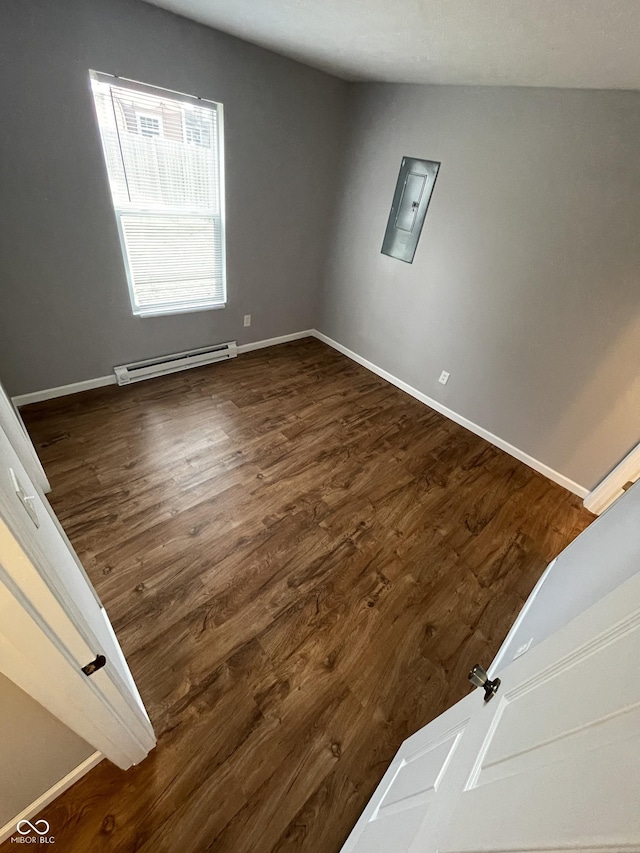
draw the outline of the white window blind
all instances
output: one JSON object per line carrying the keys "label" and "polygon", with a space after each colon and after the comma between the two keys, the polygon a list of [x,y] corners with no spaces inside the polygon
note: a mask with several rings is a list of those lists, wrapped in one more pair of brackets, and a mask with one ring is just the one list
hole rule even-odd
{"label": "white window blind", "polygon": [[91,72],[92,88],[134,314],[153,315],[225,306],[226,298],[222,138],[222,105]]}

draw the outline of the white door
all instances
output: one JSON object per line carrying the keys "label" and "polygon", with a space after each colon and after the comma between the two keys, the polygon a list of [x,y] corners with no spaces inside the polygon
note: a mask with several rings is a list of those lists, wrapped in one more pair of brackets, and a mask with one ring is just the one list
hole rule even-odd
{"label": "white door", "polygon": [[[145,709],[106,613],[48,502],[0,426],[0,670],[89,743],[119,766],[125,768],[142,760],[155,745],[155,737]],[[82,670],[102,655],[107,663],[89,676]]]}
{"label": "white door", "polygon": [[412,845],[424,826],[439,826],[445,824],[455,802],[455,795],[463,782],[459,763],[455,761],[468,725],[477,707],[477,698],[475,694],[467,697],[404,742],[343,848],[343,853],[404,853],[412,849]]}
{"label": "white door", "polygon": [[475,853],[491,851],[592,851],[640,851],[640,573],[501,672],[499,692],[486,704],[483,691],[478,689],[405,743],[344,847],[344,853]]}

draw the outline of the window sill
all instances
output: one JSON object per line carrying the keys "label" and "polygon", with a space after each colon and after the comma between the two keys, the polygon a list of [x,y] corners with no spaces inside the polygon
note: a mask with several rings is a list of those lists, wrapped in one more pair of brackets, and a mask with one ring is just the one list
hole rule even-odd
{"label": "window sill", "polygon": [[133,309],[133,315],[142,318],[157,317],[188,313],[200,312],[223,309],[226,307],[226,303],[216,303],[216,304],[182,307],[175,307],[163,309],[149,309],[147,310]]}

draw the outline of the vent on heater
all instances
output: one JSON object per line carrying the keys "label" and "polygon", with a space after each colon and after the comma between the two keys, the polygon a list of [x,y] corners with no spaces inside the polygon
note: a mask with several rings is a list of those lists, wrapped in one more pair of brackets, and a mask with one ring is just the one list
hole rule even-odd
{"label": "vent on heater", "polygon": [[236,357],[237,353],[237,342],[233,341],[213,346],[205,347],[114,367],[114,371],[118,385],[125,385],[146,379],[163,375]]}

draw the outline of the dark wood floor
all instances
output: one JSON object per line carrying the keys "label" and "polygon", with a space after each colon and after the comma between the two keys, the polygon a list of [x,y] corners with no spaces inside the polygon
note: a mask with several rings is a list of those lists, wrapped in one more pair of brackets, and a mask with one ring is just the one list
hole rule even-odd
{"label": "dark wood floor", "polygon": [[471,664],[490,661],[545,565],[592,520],[578,499],[515,460],[312,339],[240,357],[235,361],[122,388],[110,387],[22,410],[53,485],[51,500],[109,612],[158,734],[158,747],[142,765],[125,773],[104,762],[44,811],[60,851],[216,851],[220,853],[337,852],[402,741],[468,692],[466,674]]}

